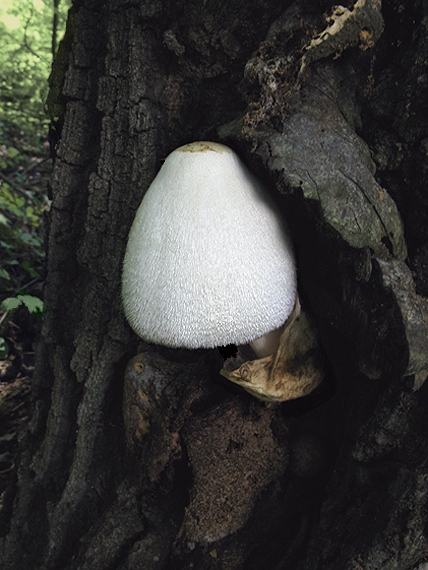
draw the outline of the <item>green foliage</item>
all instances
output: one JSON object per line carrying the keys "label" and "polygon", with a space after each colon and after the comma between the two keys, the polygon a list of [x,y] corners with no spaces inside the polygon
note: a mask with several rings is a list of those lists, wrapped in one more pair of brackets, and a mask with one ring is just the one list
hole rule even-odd
{"label": "green foliage", "polygon": [[15,297],[11,297],[7,298],[1,303],[0,308],[3,312],[11,313],[22,306],[24,306],[29,312],[38,316],[42,315],[43,311],[43,302],[37,297],[30,295],[20,294]]}
{"label": "green foliage", "polygon": [[29,202],[24,197],[12,192],[10,186],[6,183],[2,183],[2,192],[0,196],[0,209],[4,210],[8,210],[11,217],[20,222],[18,230],[21,240],[32,245],[40,245],[40,240],[33,234],[29,234],[21,230],[27,226],[38,228],[40,225],[40,218],[43,214],[42,207],[35,198],[33,206],[25,205]]}
{"label": "green foliage", "polygon": [[[0,250],[1,254],[0,279],[0,290],[11,291],[18,289],[21,284],[30,281],[29,277],[38,280],[41,276],[42,261],[44,256],[42,226],[42,206],[38,198],[34,197],[34,206],[25,206],[25,199],[12,193],[7,184],[3,183],[0,198],[0,208],[4,211],[8,210],[8,218],[0,212]],[[19,208],[20,203],[23,207]]]}
{"label": "green foliage", "polygon": [[9,353],[7,341],[2,337],[0,337],[0,360],[3,360],[7,358]]}
{"label": "green foliage", "polygon": [[[26,132],[36,132],[47,131],[49,120],[46,115],[44,105],[48,90],[47,82],[52,64],[52,34],[54,11],[54,0],[0,0],[0,99],[2,103],[0,110],[0,120],[7,120],[25,128]],[[58,6],[58,33],[63,36],[67,11],[71,4],[71,0],[61,0]],[[59,38],[55,38],[56,45]]]}
{"label": "green foliage", "polygon": [[0,360],[7,358],[9,351],[8,343],[7,342],[3,335],[11,318],[16,311],[20,309],[25,308],[29,313],[33,314],[39,318],[43,316],[44,303],[37,297],[26,294],[19,294],[15,297],[11,297],[4,299],[0,306],[0,313],[2,313],[0,321]]}
{"label": "green foliage", "polygon": [[9,294],[35,283],[40,288],[42,280],[43,259],[45,254],[44,249],[43,221],[45,212],[49,207],[49,202],[46,197],[42,181],[47,172],[42,170],[51,167],[45,163],[48,151],[48,143],[42,141],[39,135],[26,135],[15,127],[0,121],[0,290],[0,294]]}

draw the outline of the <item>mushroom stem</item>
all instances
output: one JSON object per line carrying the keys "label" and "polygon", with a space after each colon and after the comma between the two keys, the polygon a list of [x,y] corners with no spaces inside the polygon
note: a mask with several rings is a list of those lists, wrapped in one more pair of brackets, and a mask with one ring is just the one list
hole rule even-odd
{"label": "mushroom stem", "polygon": [[263,358],[272,354],[276,352],[278,348],[281,335],[284,330],[285,322],[284,325],[249,343],[249,344],[258,358]]}
{"label": "mushroom stem", "polygon": [[292,320],[301,313],[301,307],[299,297],[297,294],[294,309],[282,326],[268,333],[267,334],[252,341],[249,344],[258,358],[263,358],[275,354],[278,349],[280,342],[280,338],[285,329]]}
{"label": "mushroom stem", "polygon": [[318,341],[316,328],[305,312],[301,311],[300,303],[297,296],[295,306],[292,313],[284,326],[276,352],[263,358],[243,363],[238,369],[230,372],[224,367],[220,373],[229,380],[241,386],[250,393],[262,400],[272,402],[278,402],[295,399],[304,396],[314,390],[320,383],[324,376],[323,358]]}

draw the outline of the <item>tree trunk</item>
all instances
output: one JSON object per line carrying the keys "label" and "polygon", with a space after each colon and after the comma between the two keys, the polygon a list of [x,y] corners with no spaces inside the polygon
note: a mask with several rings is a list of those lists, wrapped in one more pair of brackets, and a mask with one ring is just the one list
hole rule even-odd
{"label": "tree trunk", "polygon": [[[427,2],[402,3],[395,1],[361,0],[334,8],[330,1],[218,0],[169,2],[76,0],[69,16],[68,31],[54,63],[49,108],[61,137],[52,176],[44,323],[38,347],[31,420],[22,436],[20,464],[4,499],[0,561],[7,570],[33,569],[303,569],[408,568],[428,558],[425,523],[428,496],[427,435],[428,307],[428,196],[424,179],[428,166],[428,119],[426,112],[428,43],[426,37]],[[295,238],[301,300],[319,325],[328,375],[319,390],[299,401],[270,406],[224,382],[219,375],[222,362],[216,350],[175,350],[149,345],[135,337],[125,320],[121,304],[121,269],[129,230],[137,207],[165,157],[177,146],[195,140],[216,140],[232,146],[275,193]]]}

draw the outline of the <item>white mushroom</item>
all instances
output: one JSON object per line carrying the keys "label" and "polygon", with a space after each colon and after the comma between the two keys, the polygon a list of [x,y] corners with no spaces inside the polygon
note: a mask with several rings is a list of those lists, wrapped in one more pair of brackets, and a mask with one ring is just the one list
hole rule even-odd
{"label": "white mushroom", "polygon": [[[125,314],[133,330],[144,340],[171,347],[192,349],[251,343],[259,358],[271,355],[272,362],[278,360],[280,338],[284,340],[283,326],[296,306],[300,310],[297,298],[296,271],[292,245],[285,225],[268,192],[230,148],[213,142],[194,142],[177,149],[169,155],[146,193],[136,214],[130,233],[124,261],[122,289]],[[259,381],[256,390],[248,389],[248,382],[241,383],[239,375],[229,378],[263,399],[265,395]],[[272,397],[267,386],[267,399],[283,400],[276,384]],[[270,372],[267,384],[272,384]]]}
{"label": "white mushroom", "polygon": [[145,340],[172,347],[205,348],[251,342],[282,326],[293,309],[296,297],[296,273],[292,247],[282,219],[273,206],[265,189],[230,148],[213,142],[195,142],[179,148],[169,155],[142,200],[131,229],[123,268],[123,300],[126,317],[136,333]]}

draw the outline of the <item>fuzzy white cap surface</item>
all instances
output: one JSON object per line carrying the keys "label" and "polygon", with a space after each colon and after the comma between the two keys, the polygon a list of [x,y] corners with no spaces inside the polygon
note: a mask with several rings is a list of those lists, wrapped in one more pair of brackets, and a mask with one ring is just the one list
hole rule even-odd
{"label": "fuzzy white cap surface", "polygon": [[202,348],[247,343],[282,325],[293,309],[296,296],[296,272],[292,246],[282,219],[271,202],[265,189],[230,148],[213,142],[195,142],[179,148],[169,155],[143,198],[130,231],[123,269],[122,290],[125,314],[133,330],[144,340],[171,347]]}

